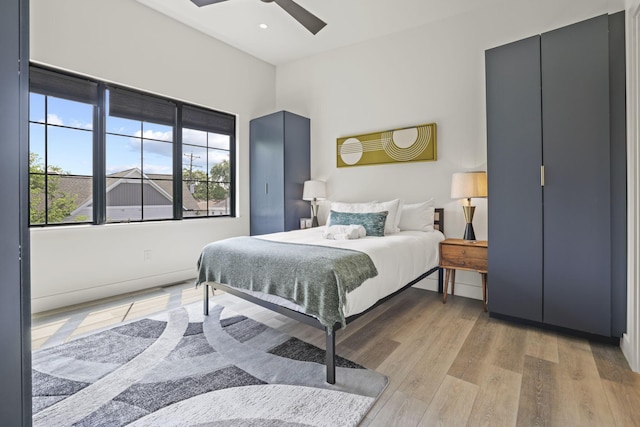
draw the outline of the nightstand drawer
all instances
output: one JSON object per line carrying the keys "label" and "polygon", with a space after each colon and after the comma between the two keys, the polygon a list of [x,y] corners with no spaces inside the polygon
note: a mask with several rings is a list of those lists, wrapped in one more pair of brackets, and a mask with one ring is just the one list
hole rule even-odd
{"label": "nightstand drawer", "polygon": [[441,260],[440,266],[447,268],[457,268],[475,270],[485,272],[487,271],[487,260],[478,258],[471,258],[463,256],[459,256],[457,257],[453,256],[445,257],[443,256]]}
{"label": "nightstand drawer", "polygon": [[457,245],[453,245],[443,244],[441,247],[441,255],[443,259],[473,258],[482,259],[487,260],[487,247],[474,247]]}
{"label": "nightstand drawer", "polygon": [[487,241],[471,242],[459,239],[447,239],[440,244],[440,267],[454,269],[460,269],[475,270],[481,272],[487,272],[488,268],[488,260]]}

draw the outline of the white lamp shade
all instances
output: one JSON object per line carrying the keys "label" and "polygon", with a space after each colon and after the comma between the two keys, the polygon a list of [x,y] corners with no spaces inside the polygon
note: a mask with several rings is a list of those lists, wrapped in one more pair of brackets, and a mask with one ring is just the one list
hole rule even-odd
{"label": "white lamp shade", "polygon": [[326,199],[326,183],[323,181],[312,180],[304,181],[303,194],[303,199],[308,201],[316,199],[317,200]]}
{"label": "white lamp shade", "polygon": [[455,173],[452,175],[451,194],[451,198],[455,199],[487,197],[488,193],[487,186],[487,179],[486,172],[482,171],[478,171],[476,172],[467,172]]}

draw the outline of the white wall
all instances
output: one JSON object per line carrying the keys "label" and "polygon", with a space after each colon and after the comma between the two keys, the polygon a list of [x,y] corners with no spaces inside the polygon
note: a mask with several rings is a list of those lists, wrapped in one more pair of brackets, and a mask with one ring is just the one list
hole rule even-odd
{"label": "white wall", "polygon": [[[180,221],[172,222],[94,226],[75,226],[32,230],[32,310],[36,312],[116,294],[169,283],[194,277],[196,261],[201,248],[208,242],[236,235],[249,234],[248,138],[250,119],[275,110],[275,67],[193,30],[132,0],[89,1],[85,0],[31,0],[31,60],[120,84],[237,114],[238,197],[237,218]],[[151,260],[144,261],[144,250],[151,250]]]}
{"label": "white wall", "polygon": [[[434,197],[437,205],[446,209],[446,236],[462,237],[464,226],[463,212],[458,202],[450,199],[450,181],[452,172],[471,170],[486,170],[486,137],[484,55],[485,50],[605,13],[624,9],[624,1],[590,0],[509,0],[491,8],[450,18],[414,29],[277,67],[277,107],[311,117],[311,177],[328,181],[329,199],[344,201],[380,200],[400,197],[410,202]],[[397,128],[432,122],[438,122],[438,161],[395,165],[364,166],[338,169],[336,165],[336,138],[350,135]],[[481,299],[480,275],[471,273],[457,275],[456,293]],[[478,199],[474,225],[478,239],[487,239],[486,200]],[[431,289],[436,289],[435,280],[426,280],[422,286]]]}

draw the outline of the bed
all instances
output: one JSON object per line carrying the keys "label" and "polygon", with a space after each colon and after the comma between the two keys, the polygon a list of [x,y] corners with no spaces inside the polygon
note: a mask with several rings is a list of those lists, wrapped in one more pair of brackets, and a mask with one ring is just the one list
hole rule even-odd
{"label": "bed", "polygon": [[[204,248],[198,262],[199,273],[196,285],[204,285],[204,314],[209,315],[209,289],[218,289],[325,331],[326,339],[326,381],[335,384],[335,332],[384,302],[430,275],[438,272],[438,290],[442,293],[443,277],[442,270],[438,268],[438,245],[444,238],[444,209],[435,209],[432,231],[401,231],[381,237],[368,237],[352,240],[330,240],[322,237],[325,227],[321,227],[250,237],[239,237],[211,243]],[[255,279],[255,275],[272,270],[268,278]],[[373,265],[375,275],[368,270],[372,267],[357,257],[366,257]],[[254,285],[261,280],[270,284],[268,289]],[[304,257],[288,263],[287,257]],[[350,285],[349,279],[354,279],[357,285]],[[318,292],[322,295],[309,294],[305,292]],[[282,271],[283,277],[277,276]]]}

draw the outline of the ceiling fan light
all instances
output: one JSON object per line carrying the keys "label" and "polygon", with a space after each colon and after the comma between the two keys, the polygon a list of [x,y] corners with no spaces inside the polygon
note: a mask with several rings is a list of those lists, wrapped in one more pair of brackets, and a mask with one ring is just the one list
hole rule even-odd
{"label": "ceiling fan light", "polygon": [[[262,2],[269,3],[275,2],[279,6],[292,17],[306,28],[310,32],[315,35],[323,28],[327,25],[326,23],[297,3],[293,0],[261,0]],[[199,7],[202,7],[208,5],[228,1],[226,0],[190,0]],[[261,28],[265,28],[260,25]]]}
{"label": "ceiling fan light", "polygon": [[267,29],[270,27],[266,24],[264,23],[260,23],[262,24],[259,24],[259,27],[262,29]]}

